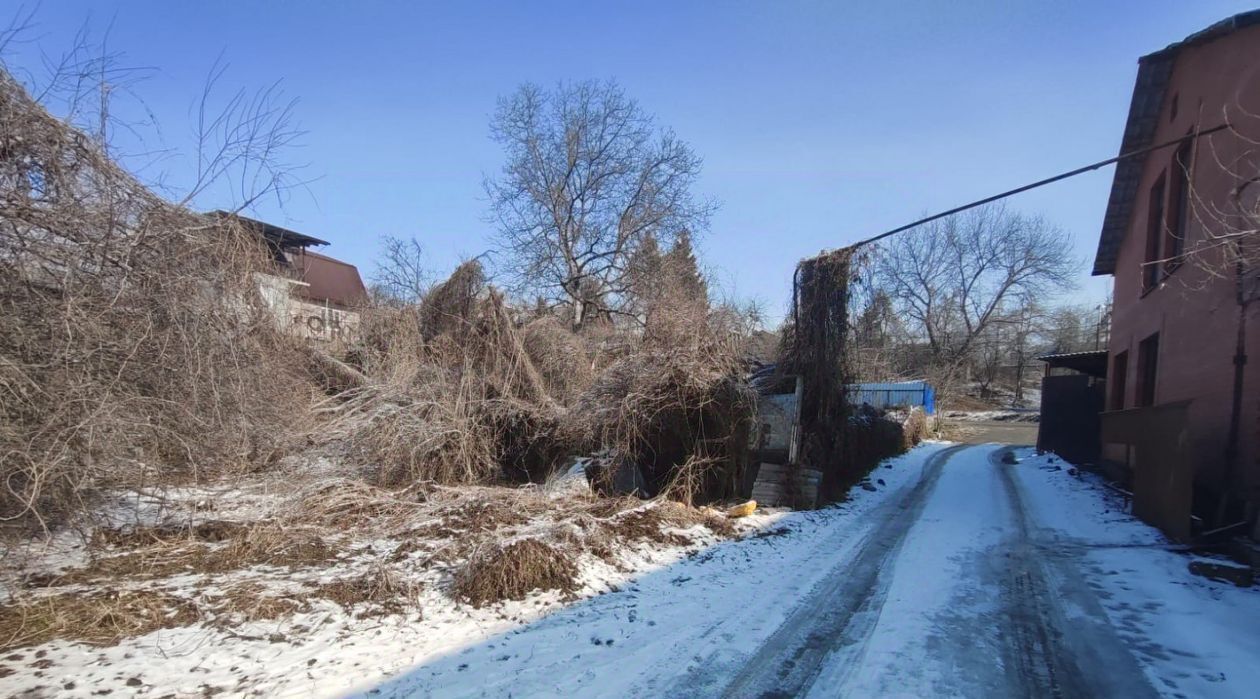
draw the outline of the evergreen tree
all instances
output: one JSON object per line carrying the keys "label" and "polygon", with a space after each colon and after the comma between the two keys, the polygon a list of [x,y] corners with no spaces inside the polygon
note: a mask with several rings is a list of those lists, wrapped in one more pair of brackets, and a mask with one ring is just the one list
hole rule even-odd
{"label": "evergreen tree", "polygon": [[708,294],[707,285],[699,269],[692,246],[689,232],[685,231],[679,233],[669,252],[663,258],[662,271],[668,277],[663,282],[669,289],[676,289],[682,300],[707,303]]}

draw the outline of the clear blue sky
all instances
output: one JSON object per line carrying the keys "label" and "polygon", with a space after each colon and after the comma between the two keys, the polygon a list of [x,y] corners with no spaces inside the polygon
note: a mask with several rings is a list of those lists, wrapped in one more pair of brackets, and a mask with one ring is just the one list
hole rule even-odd
{"label": "clear blue sky", "polygon": [[[1117,153],[1138,57],[1250,6],[1225,0],[1002,2],[510,2],[499,3],[247,2],[90,2],[55,0],[37,9],[36,44],[21,45],[9,61],[21,64],[64,49],[86,19],[98,34],[111,25],[109,47],[126,53],[127,64],[157,69],[137,90],[162,126],[164,146],[186,149],[191,110],[207,71],[221,54],[231,64],[223,84],[254,89],[280,78],[287,94],[298,98],[297,119],[309,133],[294,158],[311,164],[306,174],[320,178],[281,208],[266,203],[257,215],[333,242],[326,251],[370,271],[380,235],[417,236],[429,253],[431,266],[443,271],[490,246],[481,176],[498,171],[502,158],[486,127],[497,98],[524,82],[614,78],[649,111],[690,143],[706,162],[697,191],[722,205],[698,248],[726,292],[762,298],[776,315],[784,309],[795,261],[955,205]],[[1012,199],[1018,210],[1043,213],[1073,237],[1081,262],[1079,301],[1097,301],[1110,282],[1087,277],[1112,176],[1109,168]],[[176,182],[188,162],[175,159],[162,163]]]}

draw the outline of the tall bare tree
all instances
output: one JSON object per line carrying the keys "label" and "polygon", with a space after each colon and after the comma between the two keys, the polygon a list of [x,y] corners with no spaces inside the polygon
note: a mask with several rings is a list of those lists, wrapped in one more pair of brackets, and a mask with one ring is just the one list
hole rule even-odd
{"label": "tall bare tree", "polygon": [[1078,269],[1066,235],[1040,217],[1026,216],[992,205],[928,224],[889,239],[877,252],[870,271],[874,287],[889,297],[909,331],[925,344],[935,369],[950,377],[969,359],[978,340],[994,322],[1008,319],[1032,299],[1044,297],[1071,285],[1071,275]]}
{"label": "tall bare tree", "polygon": [[579,327],[596,317],[623,313],[629,291],[630,263],[638,247],[651,235],[662,245],[671,242],[682,230],[702,231],[714,206],[693,197],[691,190],[701,168],[700,158],[670,130],[664,129],[615,83],[584,82],[560,85],[549,91],[528,83],[500,101],[491,126],[492,137],[505,148],[507,160],[500,175],[486,181],[506,278],[514,282],[518,292],[540,295],[571,308],[574,325]]}
{"label": "tall bare tree", "polygon": [[425,264],[423,246],[413,237],[405,239],[385,235],[382,239],[382,248],[371,275],[372,291],[378,301],[417,302],[428,290],[431,280],[430,272]]}

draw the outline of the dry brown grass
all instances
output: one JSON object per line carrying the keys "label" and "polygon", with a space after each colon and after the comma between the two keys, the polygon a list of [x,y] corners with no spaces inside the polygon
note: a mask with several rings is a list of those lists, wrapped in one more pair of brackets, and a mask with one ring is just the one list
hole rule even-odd
{"label": "dry brown grass", "polygon": [[209,520],[196,523],[186,522],[126,527],[101,527],[92,531],[91,544],[95,547],[136,548],[153,545],[189,542],[215,543],[245,537],[252,525],[246,523],[221,520]]}
{"label": "dry brown grass", "polygon": [[208,595],[201,606],[206,611],[213,615],[213,625],[222,628],[230,627],[238,624],[281,619],[296,613],[310,611],[310,604],[306,598],[297,599],[292,596],[277,594],[257,582],[242,582],[230,586],[223,590],[222,594]]}
{"label": "dry brown grass", "polygon": [[347,578],[343,578],[318,585],[312,594],[333,601],[347,610],[356,610],[360,616],[405,613],[419,608],[420,586],[407,578],[401,572],[382,565],[376,565],[366,572]]}
{"label": "dry brown grass", "polygon": [[[723,514],[666,500],[646,502],[630,497],[600,497],[573,493],[556,496],[537,488],[431,486],[394,492],[349,480],[337,480],[295,495],[284,519],[245,523],[211,520],[195,524],[137,527],[101,531],[91,542],[95,557],[89,565],[54,576],[30,577],[17,600],[0,610],[0,631],[11,647],[64,638],[105,645],[161,628],[185,626],[201,621],[221,630],[252,622],[277,620],[312,611],[313,600],[330,600],[358,617],[418,612],[422,579],[461,602],[477,606],[523,598],[536,590],[557,590],[567,595],[578,591],[578,561],[588,554],[618,568],[625,564],[619,553],[628,545],[691,546],[697,542],[689,529],[702,525],[718,537],[733,536],[735,529]],[[96,593],[63,586],[102,586],[119,583],[148,586],[123,592]],[[194,596],[188,599],[162,591],[162,586],[190,587],[183,575],[207,576],[193,582]],[[354,544],[383,538],[400,542],[389,555]],[[277,589],[274,574],[262,565],[287,568],[286,583]]]}
{"label": "dry brown grass", "polygon": [[101,534],[95,540],[95,556],[88,565],[51,576],[29,576],[25,587],[46,587],[124,579],[152,579],[184,574],[217,574],[257,566],[271,566],[291,569],[304,568],[328,563],[337,556],[338,550],[319,529],[284,526],[272,521],[230,528],[216,526],[208,530],[225,537],[210,543],[187,535],[187,531],[173,528],[176,533],[170,538],[153,538],[155,528]]}
{"label": "dry brown grass", "polygon": [[0,606],[0,651],[65,638],[101,646],[115,644],[123,639],[146,634],[157,630],[191,625],[200,619],[200,613],[193,601],[156,591],[103,591],[93,593],[71,592],[38,597]]}
{"label": "dry brown grass", "polygon": [[391,531],[397,522],[404,521],[422,509],[433,489],[422,482],[400,489],[388,489],[374,486],[357,479],[341,478],[319,483],[308,491],[298,493],[292,504],[285,507],[288,519],[295,524],[303,523],[337,531],[364,530],[370,528],[381,531]]}
{"label": "dry brown grass", "polygon": [[908,450],[917,445],[929,436],[930,430],[930,420],[924,411],[920,409],[912,409],[902,425],[904,450]]}
{"label": "dry brown grass", "polygon": [[476,607],[480,607],[505,600],[521,600],[535,590],[558,590],[564,593],[573,593],[577,588],[578,569],[572,556],[556,547],[534,538],[525,538],[503,545],[493,544],[480,549],[456,575],[452,585],[452,596]]}

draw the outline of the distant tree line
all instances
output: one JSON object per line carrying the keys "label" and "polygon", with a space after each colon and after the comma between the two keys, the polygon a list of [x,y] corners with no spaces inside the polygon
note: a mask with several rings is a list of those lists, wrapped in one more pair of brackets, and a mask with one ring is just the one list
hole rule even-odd
{"label": "distant tree line", "polygon": [[852,364],[856,376],[863,380],[930,379],[948,394],[970,393],[985,399],[1005,398],[1022,401],[1035,357],[1045,353],[1081,351],[1105,346],[1106,311],[1085,306],[1052,305],[1053,298],[1070,287],[1080,262],[1073,258],[1068,237],[1042,217],[1023,215],[996,204],[923,225],[887,240],[861,257],[851,316]]}

